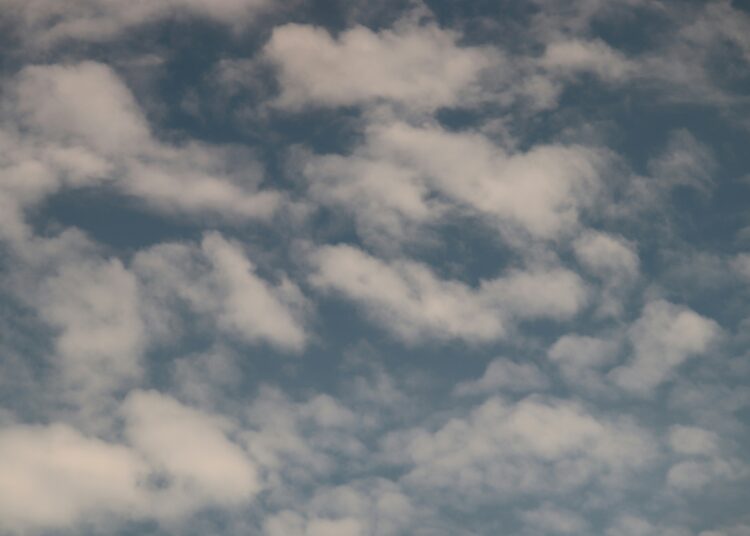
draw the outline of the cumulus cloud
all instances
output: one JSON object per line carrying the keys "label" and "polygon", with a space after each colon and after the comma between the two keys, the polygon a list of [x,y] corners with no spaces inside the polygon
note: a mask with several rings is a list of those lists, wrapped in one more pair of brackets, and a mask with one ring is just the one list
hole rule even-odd
{"label": "cumulus cloud", "polygon": [[419,489],[447,490],[460,496],[481,500],[488,492],[515,496],[542,493],[546,496],[569,492],[589,483],[602,486],[622,485],[630,475],[648,466],[655,454],[654,440],[647,432],[625,419],[610,421],[596,417],[578,404],[566,401],[528,397],[512,405],[498,397],[491,397],[465,415],[454,417],[435,429],[419,428],[390,434],[384,444],[409,470],[405,481]]}
{"label": "cumulus cloud", "polygon": [[624,55],[614,50],[608,45],[601,41],[590,41],[572,40],[555,42],[548,45],[543,56],[539,61],[540,65],[549,70],[564,74],[568,73],[575,74],[582,72],[592,73],[607,81],[618,81],[631,75],[636,67]]}
{"label": "cumulus cloud", "polygon": [[0,464],[2,468],[0,510],[0,526],[4,530],[22,530],[32,527],[69,526],[86,513],[96,513],[101,509],[124,513],[134,507],[142,506],[136,483],[137,476],[145,472],[146,464],[128,448],[85,437],[72,428],[62,425],[55,425],[47,427],[20,426],[5,428],[0,432]]}
{"label": "cumulus cloud", "polygon": [[217,233],[207,233],[198,247],[176,243],[161,244],[138,253],[132,264],[150,298],[149,307],[156,329],[161,327],[166,337],[179,320],[174,315],[182,304],[222,331],[240,340],[252,343],[261,341],[286,351],[297,352],[304,348],[308,337],[304,324],[309,305],[297,286],[283,276],[277,284],[269,283],[256,274],[255,266],[247,257],[238,243],[228,241]]}
{"label": "cumulus cloud", "polygon": [[206,503],[232,504],[246,502],[260,490],[261,485],[256,467],[239,445],[232,442],[227,436],[235,427],[228,419],[185,406],[171,397],[152,391],[135,391],[123,402],[122,413],[126,422],[125,434],[130,443],[157,471],[164,471],[166,491],[159,491],[169,496],[162,506],[165,510],[160,514],[166,517],[176,515]]}
{"label": "cumulus cloud", "polygon": [[136,391],[129,395],[122,407],[127,443],[115,443],[88,436],[65,424],[42,426],[14,425],[0,430],[1,477],[0,530],[31,534],[49,528],[73,528],[84,519],[151,518],[168,521],[190,513],[196,509],[211,504],[233,504],[250,500],[260,488],[255,466],[243,450],[226,436],[233,425],[224,418],[185,406],[167,395],[154,392]]}
{"label": "cumulus cloud", "polygon": [[376,32],[362,26],[356,26],[343,32],[334,38],[324,29],[307,25],[293,24],[276,27],[264,51],[265,56],[277,67],[282,92],[275,105],[288,109],[299,109],[307,105],[330,106],[347,106],[390,101],[422,109],[430,109],[457,104],[475,86],[482,71],[497,62],[491,50],[475,47],[463,47],[458,44],[458,34],[431,24],[420,26],[405,23],[401,26]]}
{"label": "cumulus cloud", "polygon": [[8,111],[6,123],[8,134],[0,137],[8,150],[20,146],[21,152],[12,153],[6,166],[17,182],[31,178],[33,184],[39,184],[34,197],[15,187],[17,203],[22,207],[66,186],[113,186],[127,195],[137,196],[159,211],[204,215],[231,220],[263,219],[271,216],[279,205],[280,195],[276,192],[257,188],[263,177],[262,168],[247,151],[213,146],[194,141],[179,145],[164,143],[157,139],[129,89],[110,67],[100,63],[86,61],[69,65],[38,65],[24,68],[15,80],[15,96],[6,103]]}
{"label": "cumulus cloud", "polygon": [[330,535],[351,536],[394,536],[401,533],[410,526],[415,510],[409,497],[402,492],[398,486],[384,479],[375,479],[329,488],[323,488],[317,491],[306,506],[305,511],[284,510],[269,517],[264,524],[265,536],[326,536]]}
{"label": "cumulus cloud", "polygon": [[639,259],[633,244],[620,237],[594,231],[587,231],[577,238],[573,243],[574,252],[579,262],[593,273],[603,278],[618,278],[631,279],[637,276],[639,268]]}
{"label": "cumulus cloud", "polygon": [[148,338],[140,311],[140,303],[137,280],[117,259],[101,262],[84,260],[80,263],[63,265],[58,273],[45,282],[37,297],[37,306],[42,318],[59,331],[56,341],[57,363],[67,385],[81,394],[108,391],[124,380],[135,380],[141,373],[141,354]]}
{"label": "cumulus cloud", "polygon": [[525,392],[543,390],[548,387],[548,380],[538,367],[532,363],[518,363],[508,359],[499,358],[492,361],[487,367],[482,377],[476,380],[461,382],[455,387],[455,394],[464,396],[506,391],[513,392]]}
{"label": "cumulus cloud", "polygon": [[687,308],[678,306],[663,300],[658,300],[646,304],[641,316],[630,329],[628,335],[633,348],[633,354],[628,363],[613,370],[610,375],[617,385],[630,392],[640,394],[648,394],[661,384],[669,379],[673,370],[692,357],[705,353],[720,334],[720,328],[716,322],[700,315]]}
{"label": "cumulus cloud", "polygon": [[512,233],[519,231],[536,238],[552,239],[576,227],[581,213],[594,204],[600,185],[600,176],[606,168],[607,156],[598,150],[581,146],[539,145],[526,152],[509,153],[479,133],[447,131],[437,126],[414,127],[401,121],[369,124],[364,143],[347,156],[332,155],[312,156],[303,161],[303,173],[309,178],[311,195],[321,203],[343,208],[352,213],[363,236],[374,242],[403,240],[418,224],[433,224],[448,210],[454,208],[484,218],[490,226]]}
{"label": "cumulus cloud", "polygon": [[558,366],[561,375],[566,382],[577,387],[591,391],[602,391],[607,388],[604,383],[604,368],[615,360],[618,354],[619,341],[615,339],[607,339],[571,334],[559,338],[549,349],[547,353],[548,358]]}
{"label": "cumulus cloud", "polygon": [[[507,2],[500,11],[458,2],[429,9],[424,3],[389,1],[372,8],[355,1],[332,11],[307,1],[278,7],[265,0],[70,0],[0,0],[0,21],[9,49],[0,100],[0,534],[115,533],[141,527],[164,534],[243,533],[270,536],[381,536],[497,533],[629,536],[745,535],[747,407],[750,403],[741,285],[750,273],[748,254],[739,249],[743,179],[733,180],[745,161],[737,132],[747,121],[742,96],[750,50],[748,14],[728,0],[682,6],[677,0],[542,0]],[[467,359],[486,366],[473,376],[456,375]],[[705,516],[683,515],[710,496]]]}
{"label": "cumulus cloud", "polygon": [[350,246],[339,245],[320,248],[312,254],[313,273],[310,281],[321,290],[334,292],[353,301],[373,320],[402,340],[413,343],[425,340],[444,340],[457,339],[469,342],[487,342],[503,338],[509,329],[509,323],[516,319],[550,318],[563,320],[573,317],[586,303],[586,289],[581,279],[574,273],[559,267],[539,268],[527,271],[512,271],[502,277],[482,281],[478,287],[471,287],[459,281],[439,279],[427,266],[411,261],[402,260],[388,263]]}

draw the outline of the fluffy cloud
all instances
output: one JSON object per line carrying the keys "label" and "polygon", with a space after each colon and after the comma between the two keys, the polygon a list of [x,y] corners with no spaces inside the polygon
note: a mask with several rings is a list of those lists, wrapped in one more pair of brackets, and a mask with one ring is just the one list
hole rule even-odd
{"label": "fluffy cloud", "polygon": [[607,81],[616,81],[627,77],[632,74],[635,67],[625,56],[614,50],[602,41],[587,42],[578,40],[556,42],[549,44],[539,62],[541,66],[554,72],[567,73],[589,72],[597,75]]}
{"label": "fluffy cloud", "polygon": [[37,307],[42,318],[59,331],[56,341],[57,363],[66,384],[80,394],[106,391],[117,386],[124,380],[135,380],[141,373],[140,357],[146,342],[147,334],[139,308],[140,304],[137,280],[117,259],[101,262],[85,260],[79,263],[63,265],[57,274],[50,278],[40,290],[37,299]]}
{"label": "fluffy cloud", "polygon": [[631,279],[638,275],[639,267],[639,259],[633,244],[621,238],[594,231],[586,231],[573,242],[574,252],[580,263],[593,273],[602,278],[618,278]]}
{"label": "fluffy cloud", "polygon": [[286,351],[299,351],[305,346],[307,339],[304,322],[309,306],[297,286],[284,277],[275,286],[257,275],[253,264],[246,256],[238,243],[228,241],[216,232],[204,236],[199,248],[177,243],[159,245],[139,253],[134,260],[134,269],[151,299],[149,305],[155,328],[161,327],[167,336],[179,322],[179,308],[186,306],[222,331],[240,340],[251,343],[261,341]]}
{"label": "fluffy cloud", "polygon": [[25,67],[15,81],[15,97],[6,103],[9,110],[8,134],[0,137],[0,143],[6,142],[8,150],[20,145],[21,153],[12,153],[6,166],[16,182],[31,179],[33,184],[41,183],[36,196],[30,196],[18,187],[14,192],[22,206],[65,186],[112,185],[127,194],[139,197],[156,209],[168,212],[207,215],[232,221],[269,218],[279,205],[280,197],[276,192],[257,189],[262,177],[262,169],[247,151],[217,147],[195,142],[178,145],[163,143],[154,137],[144,116],[126,85],[109,66],[88,61],[70,65],[46,65]]}
{"label": "fluffy cloud", "polygon": [[264,522],[265,536],[366,536],[394,536],[402,533],[410,524],[415,510],[409,498],[395,484],[383,479],[374,479],[331,488],[324,488],[317,491],[302,513],[292,510],[285,510],[271,516]]}
{"label": "fluffy cloud", "polygon": [[183,405],[169,396],[154,392],[136,391],[129,395],[121,409],[125,424],[126,443],[118,444],[87,436],[64,424],[44,426],[13,425],[0,430],[0,492],[0,530],[22,533],[33,533],[46,528],[72,528],[84,519],[149,518],[170,521],[204,506],[215,504],[231,505],[251,500],[260,487],[255,466],[242,449],[226,436],[234,425],[225,419]]}
{"label": "fluffy cloud", "polygon": [[510,322],[516,319],[546,318],[561,319],[572,318],[586,303],[586,290],[580,278],[574,273],[561,268],[540,268],[528,271],[512,271],[500,278],[483,281],[476,289],[456,280],[440,280],[427,266],[404,260],[387,263],[350,246],[340,245],[321,248],[313,253],[312,262],[315,269],[311,279],[312,283],[322,290],[333,291],[355,302],[376,322],[399,338],[412,343],[424,340],[439,340],[460,339],[466,341],[486,342],[499,339],[506,335]]}
{"label": "fluffy cloud", "polygon": [[234,427],[227,419],[185,406],[169,396],[152,391],[137,391],[130,394],[123,404],[122,413],[126,422],[125,435],[134,448],[155,468],[156,475],[163,470],[166,490],[156,492],[165,495],[161,515],[169,518],[206,503],[233,504],[249,501],[259,490],[261,485],[256,467],[241,448],[227,437]]}
{"label": "fluffy cloud", "polygon": [[717,323],[690,310],[661,300],[647,304],[640,317],[630,329],[628,335],[633,348],[633,356],[628,363],[613,370],[610,374],[613,380],[622,388],[633,393],[646,394],[651,392],[659,385],[668,380],[673,370],[691,357],[705,353],[720,334],[720,329]]}
{"label": "fluffy cloud", "polygon": [[404,23],[402,27],[375,32],[360,25],[345,31],[334,39],[325,29],[299,24],[290,24],[275,28],[271,38],[264,50],[266,57],[277,67],[282,92],[275,104],[288,109],[299,109],[306,105],[346,106],[385,101],[391,101],[423,109],[429,109],[456,104],[476,83],[481,71],[494,63],[492,54],[488,49],[461,47],[457,44],[458,34],[433,25],[419,26]]}
{"label": "fluffy cloud", "polygon": [[601,286],[600,295],[597,299],[597,311],[600,316],[618,316],[622,313],[626,302],[639,275],[639,258],[634,244],[621,237],[595,231],[587,230],[573,241],[573,250],[577,260],[588,272],[598,278]]}
{"label": "fluffy cloud", "polygon": [[585,390],[601,392],[606,389],[603,374],[603,369],[614,361],[618,354],[619,341],[580,335],[565,335],[557,340],[549,349],[547,353],[549,359],[557,365],[564,380],[569,384]]}
{"label": "fluffy cloud", "polygon": [[124,514],[133,508],[143,506],[137,487],[137,476],[146,473],[146,464],[128,448],[85,437],[72,428],[62,425],[55,425],[47,427],[17,426],[3,429],[0,433],[0,465],[2,469],[0,480],[0,530],[21,530],[28,527],[69,526],[84,514],[91,514],[103,509]]}
{"label": "fluffy cloud", "polygon": [[456,395],[473,395],[490,393],[498,391],[523,392],[542,390],[548,388],[548,380],[536,365],[532,363],[519,363],[506,359],[501,358],[492,361],[487,367],[482,377],[476,380],[463,382],[456,386],[455,391]]}
{"label": "fluffy cloud", "polygon": [[349,156],[328,155],[308,157],[303,164],[303,172],[309,178],[311,195],[323,204],[342,206],[354,215],[361,233],[374,242],[404,240],[415,225],[435,223],[451,207],[484,217],[489,225],[509,231],[519,231],[537,238],[554,238],[577,226],[580,213],[593,204],[600,186],[600,175],[606,167],[607,157],[599,151],[581,146],[545,145],[537,146],[524,153],[508,153],[481,134],[468,132],[450,132],[436,126],[416,127],[400,122],[374,122],[367,128],[365,142]]}
{"label": "fluffy cloud", "polygon": [[571,491],[588,483],[622,485],[631,473],[648,466],[655,453],[655,443],[648,433],[624,419],[610,421],[595,417],[578,404],[553,399],[547,400],[530,397],[511,405],[498,397],[491,397],[466,415],[454,417],[435,430],[419,428],[392,434],[385,440],[385,446],[410,469],[404,481],[421,489],[443,490],[480,500],[489,492],[515,495],[537,494],[552,495]]}

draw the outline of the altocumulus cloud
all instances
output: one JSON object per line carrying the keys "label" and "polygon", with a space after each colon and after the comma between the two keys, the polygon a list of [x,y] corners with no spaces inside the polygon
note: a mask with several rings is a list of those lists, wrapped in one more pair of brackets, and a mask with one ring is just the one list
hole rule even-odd
{"label": "altocumulus cloud", "polygon": [[747,155],[750,14],[740,1],[508,0],[497,6],[431,0],[383,3],[243,0],[26,0],[0,0],[0,518],[0,535],[93,534],[320,536],[476,535],[743,536],[750,534],[750,434],[749,259]]}

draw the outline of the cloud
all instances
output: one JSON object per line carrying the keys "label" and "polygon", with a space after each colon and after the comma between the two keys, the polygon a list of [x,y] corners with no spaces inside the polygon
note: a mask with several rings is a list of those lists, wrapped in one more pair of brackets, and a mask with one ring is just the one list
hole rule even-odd
{"label": "cloud", "polygon": [[50,528],[75,528],[85,517],[88,521],[149,518],[168,521],[187,515],[204,506],[215,504],[231,505],[251,500],[260,488],[255,466],[240,447],[228,439],[227,434],[233,426],[228,420],[181,404],[169,396],[151,391],[133,391],[121,407],[127,442],[119,444],[88,436],[65,424],[58,423],[45,426],[13,425],[0,429],[0,492],[0,530],[22,533],[33,533]]}
{"label": "cloud", "polygon": [[439,279],[426,265],[404,260],[387,263],[350,246],[323,246],[312,254],[313,273],[310,281],[321,290],[334,292],[355,302],[373,320],[402,340],[411,343],[427,340],[443,340],[457,339],[469,342],[487,342],[503,338],[506,334],[510,324],[514,319],[548,318],[564,320],[573,316],[586,304],[586,288],[576,273],[560,268],[539,268],[528,271],[512,271],[500,278],[482,281],[478,287],[471,287],[459,281]]}
{"label": "cloud", "polygon": [[695,455],[700,454],[710,454],[716,451],[718,444],[718,436],[714,433],[710,431],[695,427],[675,425],[671,427],[669,435],[669,442],[672,449],[679,453]]}
{"label": "cloud", "polygon": [[258,189],[263,176],[263,169],[248,151],[230,147],[218,147],[194,141],[180,145],[164,143],[157,139],[129,89],[110,67],[100,63],[87,61],[69,65],[38,65],[24,68],[15,80],[14,98],[6,102],[9,118],[6,125],[10,134],[0,137],[0,143],[6,142],[8,150],[20,146],[21,152],[12,154],[10,172],[18,176],[17,182],[30,177],[34,183],[42,183],[35,196],[26,195],[18,186],[13,191],[24,206],[63,187],[88,186],[115,187],[125,194],[145,200],[153,209],[169,213],[194,214],[232,221],[270,218],[279,206],[282,197],[278,192]]}
{"label": "cloud", "polygon": [[581,146],[539,145],[526,152],[510,154],[479,133],[447,131],[437,126],[415,127],[399,121],[371,123],[366,130],[365,142],[347,156],[329,155],[308,157],[302,164],[303,173],[309,179],[311,196],[322,204],[345,208],[354,215],[359,232],[370,241],[399,242],[415,225],[433,224],[451,208],[481,217],[490,225],[511,234],[520,232],[535,238],[554,239],[576,227],[581,213],[594,204],[601,185],[600,176],[606,167],[607,157],[598,150]]}
{"label": "cloud", "polygon": [[283,351],[300,352],[309,339],[304,324],[309,305],[297,286],[283,276],[275,286],[257,275],[255,267],[245,254],[240,244],[226,240],[219,233],[206,233],[199,247],[176,243],[161,244],[138,253],[133,262],[135,271],[142,282],[145,293],[151,297],[150,312],[155,321],[153,325],[167,335],[179,320],[174,315],[179,313],[180,304],[200,316],[223,332],[239,340],[250,343],[265,342]]}
{"label": "cloud", "polygon": [[136,3],[125,0],[76,0],[60,3],[53,0],[2,0],[0,4],[6,11],[5,16],[11,19],[23,29],[22,35],[34,46],[45,47],[67,40],[101,42],[117,38],[127,30],[142,25],[147,25],[182,14],[205,18],[235,27],[251,20],[253,16],[270,5],[266,0],[214,0],[208,3],[197,0],[156,0],[145,3]]}
{"label": "cloud", "polygon": [[662,300],[649,302],[644,308],[641,316],[631,327],[628,335],[633,348],[633,356],[628,363],[611,371],[610,376],[621,388],[636,394],[648,394],[661,384],[669,379],[674,369],[690,358],[705,353],[720,334],[720,329],[717,323],[690,310]]}
{"label": "cloud", "polygon": [[655,536],[659,535],[670,536],[688,536],[691,534],[688,530],[679,527],[662,524],[653,524],[648,520],[638,516],[629,514],[622,514],[617,517],[615,521],[605,532],[605,536]]}
{"label": "cloud", "polygon": [[539,391],[547,389],[549,385],[547,378],[534,363],[517,363],[507,359],[500,358],[492,361],[487,367],[482,377],[476,380],[459,383],[454,390],[455,394],[462,396],[483,394],[506,391],[513,392],[522,392]]}
{"label": "cloud", "polygon": [[409,470],[404,481],[421,490],[447,491],[458,496],[480,502],[498,494],[515,497],[540,494],[547,496],[570,492],[587,484],[603,486],[624,485],[629,477],[650,464],[655,454],[655,443],[648,433],[625,419],[611,421],[595,417],[578,404],[567,401],[529,397],[512,405],[495,396],[488,399],[465,415],[455,416],[433,430],[421,427],[387,435],[384,445]]}
{"label": "cloud", "polygon": [[617,81],[627,78],[633,74],[635,67],[624,55],[614,50],[607,44],[599,40],[593,41],[570,40],[554,42],[549,44],[539,62],[541,66],[555,73],[564,74],[592,73],[607,81]]}
{"label": "cloud", "polygon": [[549,359],[557,365],[564,380],[569,384],[587,390],[600,392],[606,389],[604,382],[603,369],[615,360],[619,352],[619,341],[615,338],[609,339],[571,334],[559,338],[549,349],[547,353]]}
{"label": "cloud", "polygon": [[415,512],[412,502],[395,484],[384,479],[376,478],[370,480],[356,481],[351,484],[318,489],[303,511],[285,510],[268,517],[264,523],[264,535],[269,536],[326,536],[330,535],[351,536],[375,535],[380,536],[395,536],[409,529]]}
{"label": "cloud", "polygon": [[597,299],[597,311],[600,316],[618,316],[622,314],[626,300],[631,296],[633,286],[639,276],[639,258],[634,244],[622,237],[595,231],[589,230],[584,232],[572,242],[574,255],[579,263],[591,274],[599,279],[601,286],[601,294]]}
{"label": "cloud", "polygon": [[716,162],[711,149],[699,141],[688,130],[679,130],[671,132],[666,147],[662,154],[649,162],[649,171],[656,181],[665,189],[681,186],[690,187],[707,194],[714,183],[713,176],[716,169]]}
{"label": "cloud", "polygon": [[538,508],[524,512],[522,518],[525,524],[533,530],[544,533],[563,534],[581,534],[586,532],[587,528],[587,524],[583,517],[571,511],[557,508],[549,504],[545,504]]}
{"label": "cloud", "polygon": [[109,444],[99,440],[85,437],[75,430],[65,425],[45,426],[18,426],[1,429],[0,436],[0,527],[5,530],[23,530],[29,527],[65,527],[71,525],[82,516],[108,510],[123,514],[134,508],[143,507],[136,480],[139,474],[145,474],[146,464],[127,447]]}
{"label": "cloud", "polygon": [[348,106],[388,101],[426,110],[459,104],[462,97],[474,90],[482,70],[491,66],[496,61],[491,49],[458,46],[459,35],[431,24],[420,26],[405,23],[397,27],[376,32],[362,26],[356,26],[343,32],[334,39],[325,29],[301,24],[288,24],[276,28],[264,49],[265,56],[277,67],[282,92],[275,104],[286,109],[297,110],[307,105],[322,106]]}
{"label": "cloud", "polygon": [[147,342],[147,330],[140,312],[140,300],[136,278],[117,259],[103,261],[80,259],[78,263],[62,265],[58,273],[44,282],[36,297],[36,305],[41,317],[59,331],[55,344],[59,368],[69,389],[79,391],[77,396],[107,392],[125,381],[138,379],[141,372],[141,354]]}
{"label": "cloud", "polygon": [[579,262],[594,274],[602,278],[634,279],[638,274],[639,268],[639,259],[634,245],[621,237],[609,235],[604,233],[593,231],[586,231],[577,238],[573,243],[574,252]]}
{"label": "cloud", "polygon": [[168,518],[193,509],[200,505],[213,503],[228,505],[243,503],[253,498],[261,487],[257,468],[240,446],[229,440],[228,435],[235,427],[227,419],[185,406],[169,396],[153,391],[133,391],[123,403],[121,412],[126,422],[125,435],[134,448],[155,468],[157,474],[162,471],[166,482],[166,491],[157,491],[168,496],[161,505],[162,511],[160,515]]}

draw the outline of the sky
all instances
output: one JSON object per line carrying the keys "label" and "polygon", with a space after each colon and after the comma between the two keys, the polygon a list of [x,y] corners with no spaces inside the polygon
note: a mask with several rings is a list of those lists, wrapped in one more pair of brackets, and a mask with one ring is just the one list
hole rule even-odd
{"label": "sky", "polygon": [[470,536],[750,536],[750,5],[740,0],[347,0],[0,0],[0,536]]}

